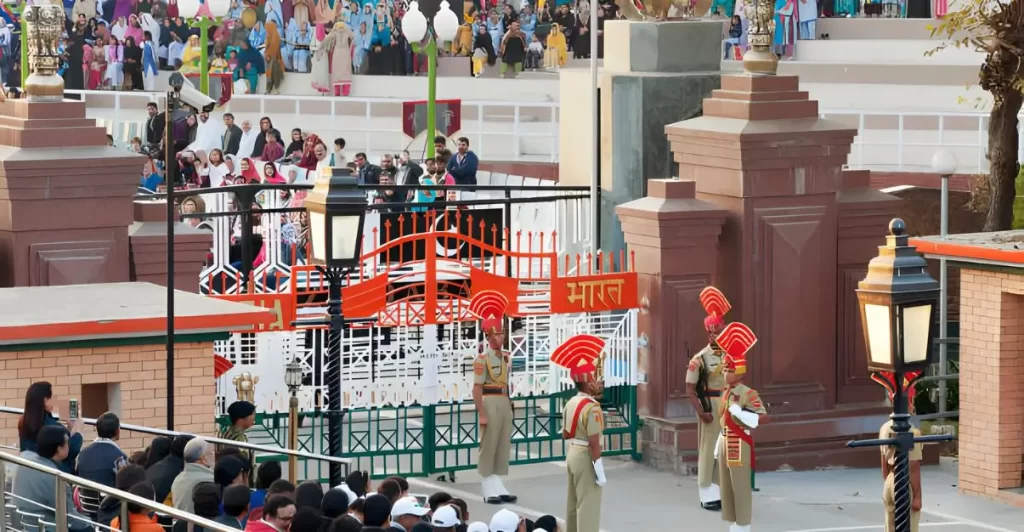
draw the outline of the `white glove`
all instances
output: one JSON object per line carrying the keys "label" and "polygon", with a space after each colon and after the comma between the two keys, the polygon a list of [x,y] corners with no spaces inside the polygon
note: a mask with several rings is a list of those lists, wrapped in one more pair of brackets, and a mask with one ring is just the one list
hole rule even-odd
{"label": "white glove", "polygon": [[740,420],[743,424],[752,429],[756,429],[758,427],[759,419],[759,415],[755,413],[742,410],[739,405],[734,403],[729,406],[729,411],[732,415]]}
{"label": "white glove", "polygon": [[603,487],[607,482],[604,471],[602,459],[600,458],[593,463],[596,476],[596,483],[599,487]]}
{"label": "white glove", "polygon": [[723,434],[719,433],[715,444],[714,451],[714,457],[717,461],[719,454],[719,448],[721,444],[722,440],[722,435]]}

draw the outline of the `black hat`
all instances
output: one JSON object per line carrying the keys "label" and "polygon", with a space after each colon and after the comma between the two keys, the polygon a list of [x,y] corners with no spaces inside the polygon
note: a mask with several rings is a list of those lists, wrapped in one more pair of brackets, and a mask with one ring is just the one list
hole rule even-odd
{"label": "black hat", "polygon": [[372,494],[365,498],[363,510],[364,518],[363,522],[364,526],[377,527],[382,527],[387,522],[391,515],[392,504],[387,497],[379,494]]}
{"label": "black hat", "polygon": [[231,421],[231,423],[235,423],[240,419],[246,418],[255,413],[255,407],[253,404],[246,401],[236,401],[229,406],[227,411]]}

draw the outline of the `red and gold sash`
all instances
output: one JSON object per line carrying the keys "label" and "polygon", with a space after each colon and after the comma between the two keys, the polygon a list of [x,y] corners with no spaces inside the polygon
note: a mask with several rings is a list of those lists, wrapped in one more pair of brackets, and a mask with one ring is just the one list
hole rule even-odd
{"label": "red and gold sash", "polygon": [[756,464],[755,447],[752,436],[739,424],[734,419],[732,415],[728,410],[731,403],[729,399],[732,393],[731,387],[723,392],[723,401],[722,405],[724,425],[728,433],[726,440],[726,455],[727,462],[739,462],[742,458],[742,450],[740,445],[735,450],[737,454],[737,460],[729,460],[729,456],[730,437],[734,436],[739,440],[748,444],[751,454],[751,461],[750,466],[753,470]]}
{"label": "red and gold sash", "polygon": [[587,406],[597,403],[592,397],[584,397],[578,404],[573,415],[571,424],[568,430],[563,426],[563,439],[574,439],[576,430],[579,420]]}

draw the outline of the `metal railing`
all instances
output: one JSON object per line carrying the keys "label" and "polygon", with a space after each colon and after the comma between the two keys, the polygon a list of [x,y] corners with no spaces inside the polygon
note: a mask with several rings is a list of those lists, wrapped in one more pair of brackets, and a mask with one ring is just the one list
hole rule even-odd
{"label": "metal railing", "polygon": [[[207,442],[217,445],[234,447],[259,453],[265,453],[278,455],[295,456],[296,458],[316,460],[341,465],[348,472],[351,468],[353,463],[351,459],[330,456],[273,446],[261,445],[188,433],[122,423],[119,428],[124,431],[137,432],[158,436],[176,437],[182,435],[200,437]],[[23,409],[5,406],[0,406],[0,414],[12,414],[19,415],[23,414]],[[85,424],[95,426],[97,420],[89,418],[78,419]]]}
{"label": "metal railing", "polygon": [[[54,530],[58,532],[69,532],[69,519],[86,526],[84,527],[74,526],[75,531],[87,527],[91,529],[110,530],[109,526],[94,522],[76,513],[69,513],[68,498],[70,487],[75,486],[118,498],[122,501],[119,520],[121,532],[128,532],[129,528],[128,502],[160,515],[188,523],[187,530],[192,532],[195,526],[199,526],[208,531],[221,532],[238,532],[235,529],[175,508],[63,472],[0,450],[0,486],[3,486],[4,496],[0,498],[0,532],[17,532],[16,519],[21,519],[20,530],[29,530],[30,526],[38,530]],[[48,474],[55,477],[55,507],[52,508],[19,496],[13,489],[7,490],[7,464]],[[44,521],[42,515],[23,510],[14,500],[23,501],[48,512],[52,511],[55,519],[52,523]],[[35,525],[26,526],[25,519],[35,520]],[[10,514],[11,522],[7,521]]]}
{"label": "metal railing", "polygon": [[[249,119],[256,128],[260,117],[268,117],[285,136],[294,127],[314,132],[329,144],[334,137],[345,137],[347,153],[365,152],[372,156],[391,154],[411,146],[422,147],[424,141],[412,142],[403,132],[403,100],[391,98],[348,98],[340,99],[309,96],[256,95],[236,95],[220,111],[234,113],[238,120]],[[555,102],[512,102],[463,100],[461,104],[461,128],[458,135],[469,138],[472,148],[481,160],[504,160],[538,162],[557,162],[559,158],[559,105]],[[118,145],[127,146],[133,136],[144,137],[147,103],[154,102],[164,108],[164,93],[149,92],[80,91],[67,90],[65,95],[86,102],[87,116],[102,121]]]}

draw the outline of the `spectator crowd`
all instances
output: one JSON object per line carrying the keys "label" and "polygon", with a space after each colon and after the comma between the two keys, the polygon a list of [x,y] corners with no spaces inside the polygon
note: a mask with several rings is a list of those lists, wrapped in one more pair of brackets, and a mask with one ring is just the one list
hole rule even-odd
{"label": "spectator crowd", "polygon": [[[472,521],[467,502],[440,491],[427,496],[411,494],[408,481],[400,476],[389,477],[374,485],[366,471],[352,471],[341,485],[325,490],[318,480],[308,480],[297,485],[283,478],[280,461],[265,461],[256,468],[252,452],[222,442],[246,441],[245,432],[255,424],[255,408],[249,402],[235,402],[228,410],[231,424],[220,432],[220,445],[189,435],[155,437],[144,450],[120,449],[120,421],[114,413],[104,413],[95,422],[97,439],[85,445],[80,422],[73,419],[64,426],[54,412],[53,388],[48,382],[36,382],[27,389],[24,412],[18,423],[22,459],[76,475],[81,478],[157,502],[234,529],[256,532],[551,532],[560,530],[553,515],[531,521],[507,509],[500,509],[487,520]],[[125,530],[121,525],[122,504],[127,504],[128,527],[133,532],[188,532],[188,523],[121,499],[89,490],[69,487],[64,495],[68,529],[77,532],[96,530]],[[13,500],[20,522],[43,528],[56,522],[57,493],[55,476],[29,467],[18,467],[12,485],[5,488]]]}

